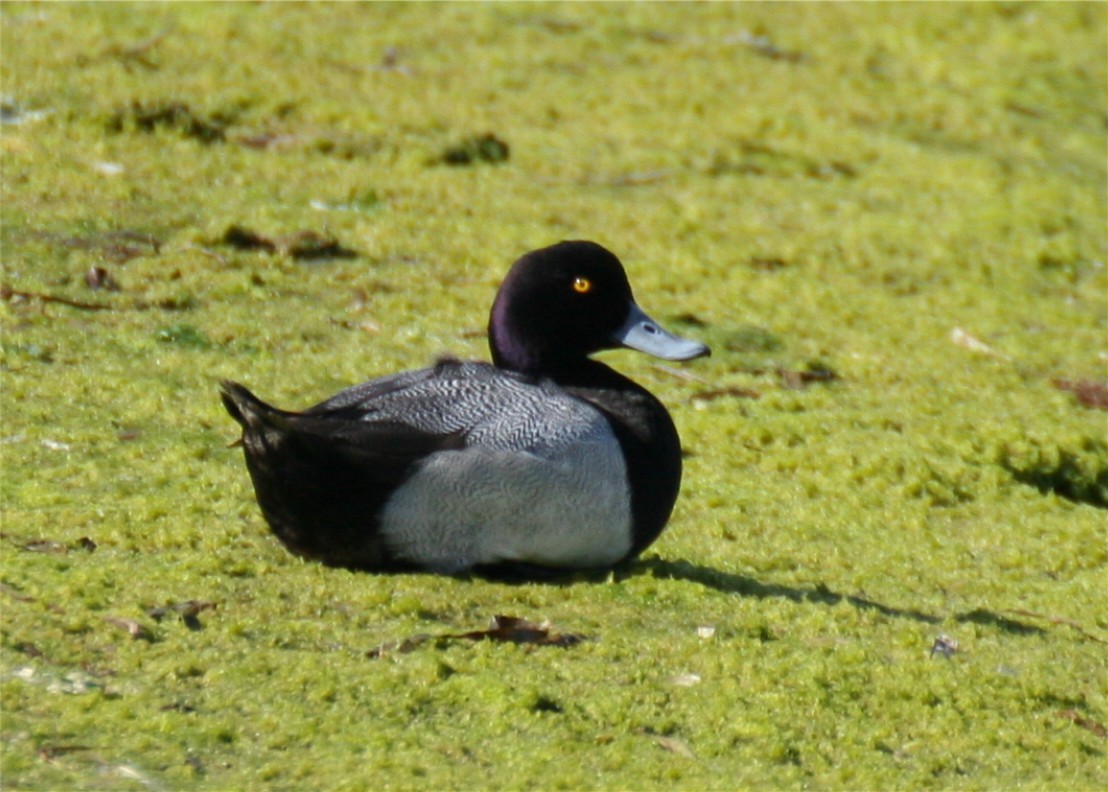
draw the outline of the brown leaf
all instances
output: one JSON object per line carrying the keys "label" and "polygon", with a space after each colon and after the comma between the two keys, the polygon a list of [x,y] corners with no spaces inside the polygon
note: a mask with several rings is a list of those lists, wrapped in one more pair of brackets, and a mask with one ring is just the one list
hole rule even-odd
{"label": "brown leaf", "polygon": [[755,257],[749,259],[748,264],[754,269],[764,271],[775,271],[786,267],[788,263],[782,257]]}
{"label": "brown leaf", "polygon": [[279,243],[279,248],[281,252],[295,259],[310,260],[328,258],[353,258],[357,256],[356,252],[341,245],[335,238],[309,230],[297,233]]}
{"label": "brown leaf", "polygon": [[1108,383],[1103,383],[1086,380],[1073,381],[1073,380],[1056,379],[1051,382],[1056,388],[1073,393],[1081,405],[1090,408],[1101,410],[1108,410]]}
{"label": "brown leaf", "polygon": [[297,135],[272,133],[267,133],[251,135],[241,135],[235,138],[236,142],[250,148],[265,150],[271,150],[281,148],[287,148],[297,143],[299,139]]}
{"label": "brown leaf", "polygon": [[449,637],[477,640],[489,640],[518,643],[558,646],[572,646],[585,640],[584,636],[576,634],[560,634],[551,632],[549,623],[537,624],[518,617],[497,615],[492,618],[490,629],[454,635]]}
{"label": "brown leaf", "polygon": [[801,389],[812,383],[831,382],[839,379],[839,375],[831,369],[822,367],[813,367],[805,370],[794,371],[781,369],[777,369],[776,373],[781,377],[786,387],[790,389]]}
{"label": "brown leaf", "polygon": [[1072,721],[1075,725],[1088,730],[1097,736],[1103,739],[1108,739],[1108,728],[1098,722],[1085,717],[1074,709],[1057,711],[1054,715]]}
{"label": "brown leaf", "polygon": [[221,240],[222,244],[241,250],[258,250],[273,251],[277,250],[277,243],[251,230],[233,224],[225,232]]}

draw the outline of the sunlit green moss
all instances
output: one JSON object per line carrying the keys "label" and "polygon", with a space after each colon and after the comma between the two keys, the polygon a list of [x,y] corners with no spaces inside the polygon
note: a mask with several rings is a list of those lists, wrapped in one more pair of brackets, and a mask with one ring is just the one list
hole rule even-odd
{"label": "sunlit green moss", "polygon": [[[1108,111],[1105,4],[736,4],[4,5],[0,8],[5,116],[2,155],[2,629],[3,785],[13,788],[972,788],[1098,789],[1106,786],[1108,421],[1053,381],[1105,381],[1108,308],[1104,123]],[[626,351],[604,356],[669,403],[690,454],[675,520],[643,561],[609,578],[550,585],[358,574],[298,561],[266,533],[215,384],[233,376],[282,406],[304,406],[366,377],[422,365],[441,353],[484,358],[484,316],[501,275],[520,252],[565,238],[594,238],[622,256],[645,309],[714,347],[714,357],[675,370]],[[591,639],[568,649],[453,641],[368,658],[371,649],[409,636],[475,631],[499,612],[543,620]],[[445,152],[491,135],[508,145],[509,159],[445,165]],[[296,259],[290,243],[306,230],[358,253],[357,258]],[[187,621],[150,610],[191,600],[215,604]],[[225,245],[232,226],[272,241],[270,250]],[[85,273],[102,267],[119,290],[90,289]],[[959,643],[950,659],[930,651],[941,633]],[[835,373],[806,383],[799,372]]]}

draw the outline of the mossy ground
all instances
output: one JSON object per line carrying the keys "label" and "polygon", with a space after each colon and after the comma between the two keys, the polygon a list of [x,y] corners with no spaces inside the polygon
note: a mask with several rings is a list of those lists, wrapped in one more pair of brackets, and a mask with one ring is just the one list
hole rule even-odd
{"label": "mossy ground", "polygon": [[[1104,381],[1106,364],[1106,4],[849,5],[53,5],[3,4],[3,176],[2,778],[5,788],[595,788],[1104,789],[1108,716],[1107,419],[1053,381]],[[604,356],[670,404],[689,452],[683,494],[670,527],[642,561],[606,580],[536,585],[348,572],[296,560],[267,533],[215,389],[219,378],[238,378],[281,406],[304,406],[366,377],[422,365],[441,353],[484,358],[484,316],[500,277],[519,253],[564,238],[594,238],[624,258],[642,306],[680,331],[711,343],[714,357],[674,370],[629,352]],[[594,639],[568,648],[457,641],[367,658],[371,648],[415,634],[473,631],[498,612],[532,618]],[[278,241],[307,230],[331,238],[358,256],[318,260],[221,244],[232,225]],[[442,153],[489,133],[510,147],[507,162],[444,165]],[[190,619],[152,617],[147,609],[194,600],[217,605]],[[952,657],[929,653],[940,633],[959,642]],[[835,381],[798,382],[805,369],[833,370]]]}

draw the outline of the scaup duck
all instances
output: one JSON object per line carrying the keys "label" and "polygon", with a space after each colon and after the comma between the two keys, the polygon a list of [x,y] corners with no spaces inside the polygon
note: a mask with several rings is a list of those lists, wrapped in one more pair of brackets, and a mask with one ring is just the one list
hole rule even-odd
{"label": "scaup duck", "polygon": [[649,391],[588,355],[624,345],[668,360],[686,360],[709,354],[708,346],[667,332],[636,305],[624,268],[614,254],[592,241],[567,241],[522,255],[511,268],[495,298],[487,328],[493,364],[444,360],[429,368],[378,378],[348,389],[303,412],[288,412],[265,404],[239,383],[222,382],[222,402],[243,430],[242,444],[259,505],[272,530],[293,553],[334,566],[382,571],[412,569],[451,574],[474,570],[580,570],[604,568],[639,555],[662,532],[678,495],[682,466],[679,437],[667,410]]}

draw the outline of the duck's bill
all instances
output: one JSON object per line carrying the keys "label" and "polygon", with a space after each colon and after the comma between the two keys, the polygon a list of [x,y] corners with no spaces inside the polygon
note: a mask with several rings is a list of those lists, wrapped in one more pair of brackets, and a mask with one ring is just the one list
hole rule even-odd
{"label": "duck's bill", "polygon": [[710,349],[705,345],[697,341],[680,337],[668,332],[641,310],[636,304],[632,303],[627,321],[613,336],[613,340],[619,344],[667,360],[687,360],[711,354]]}

